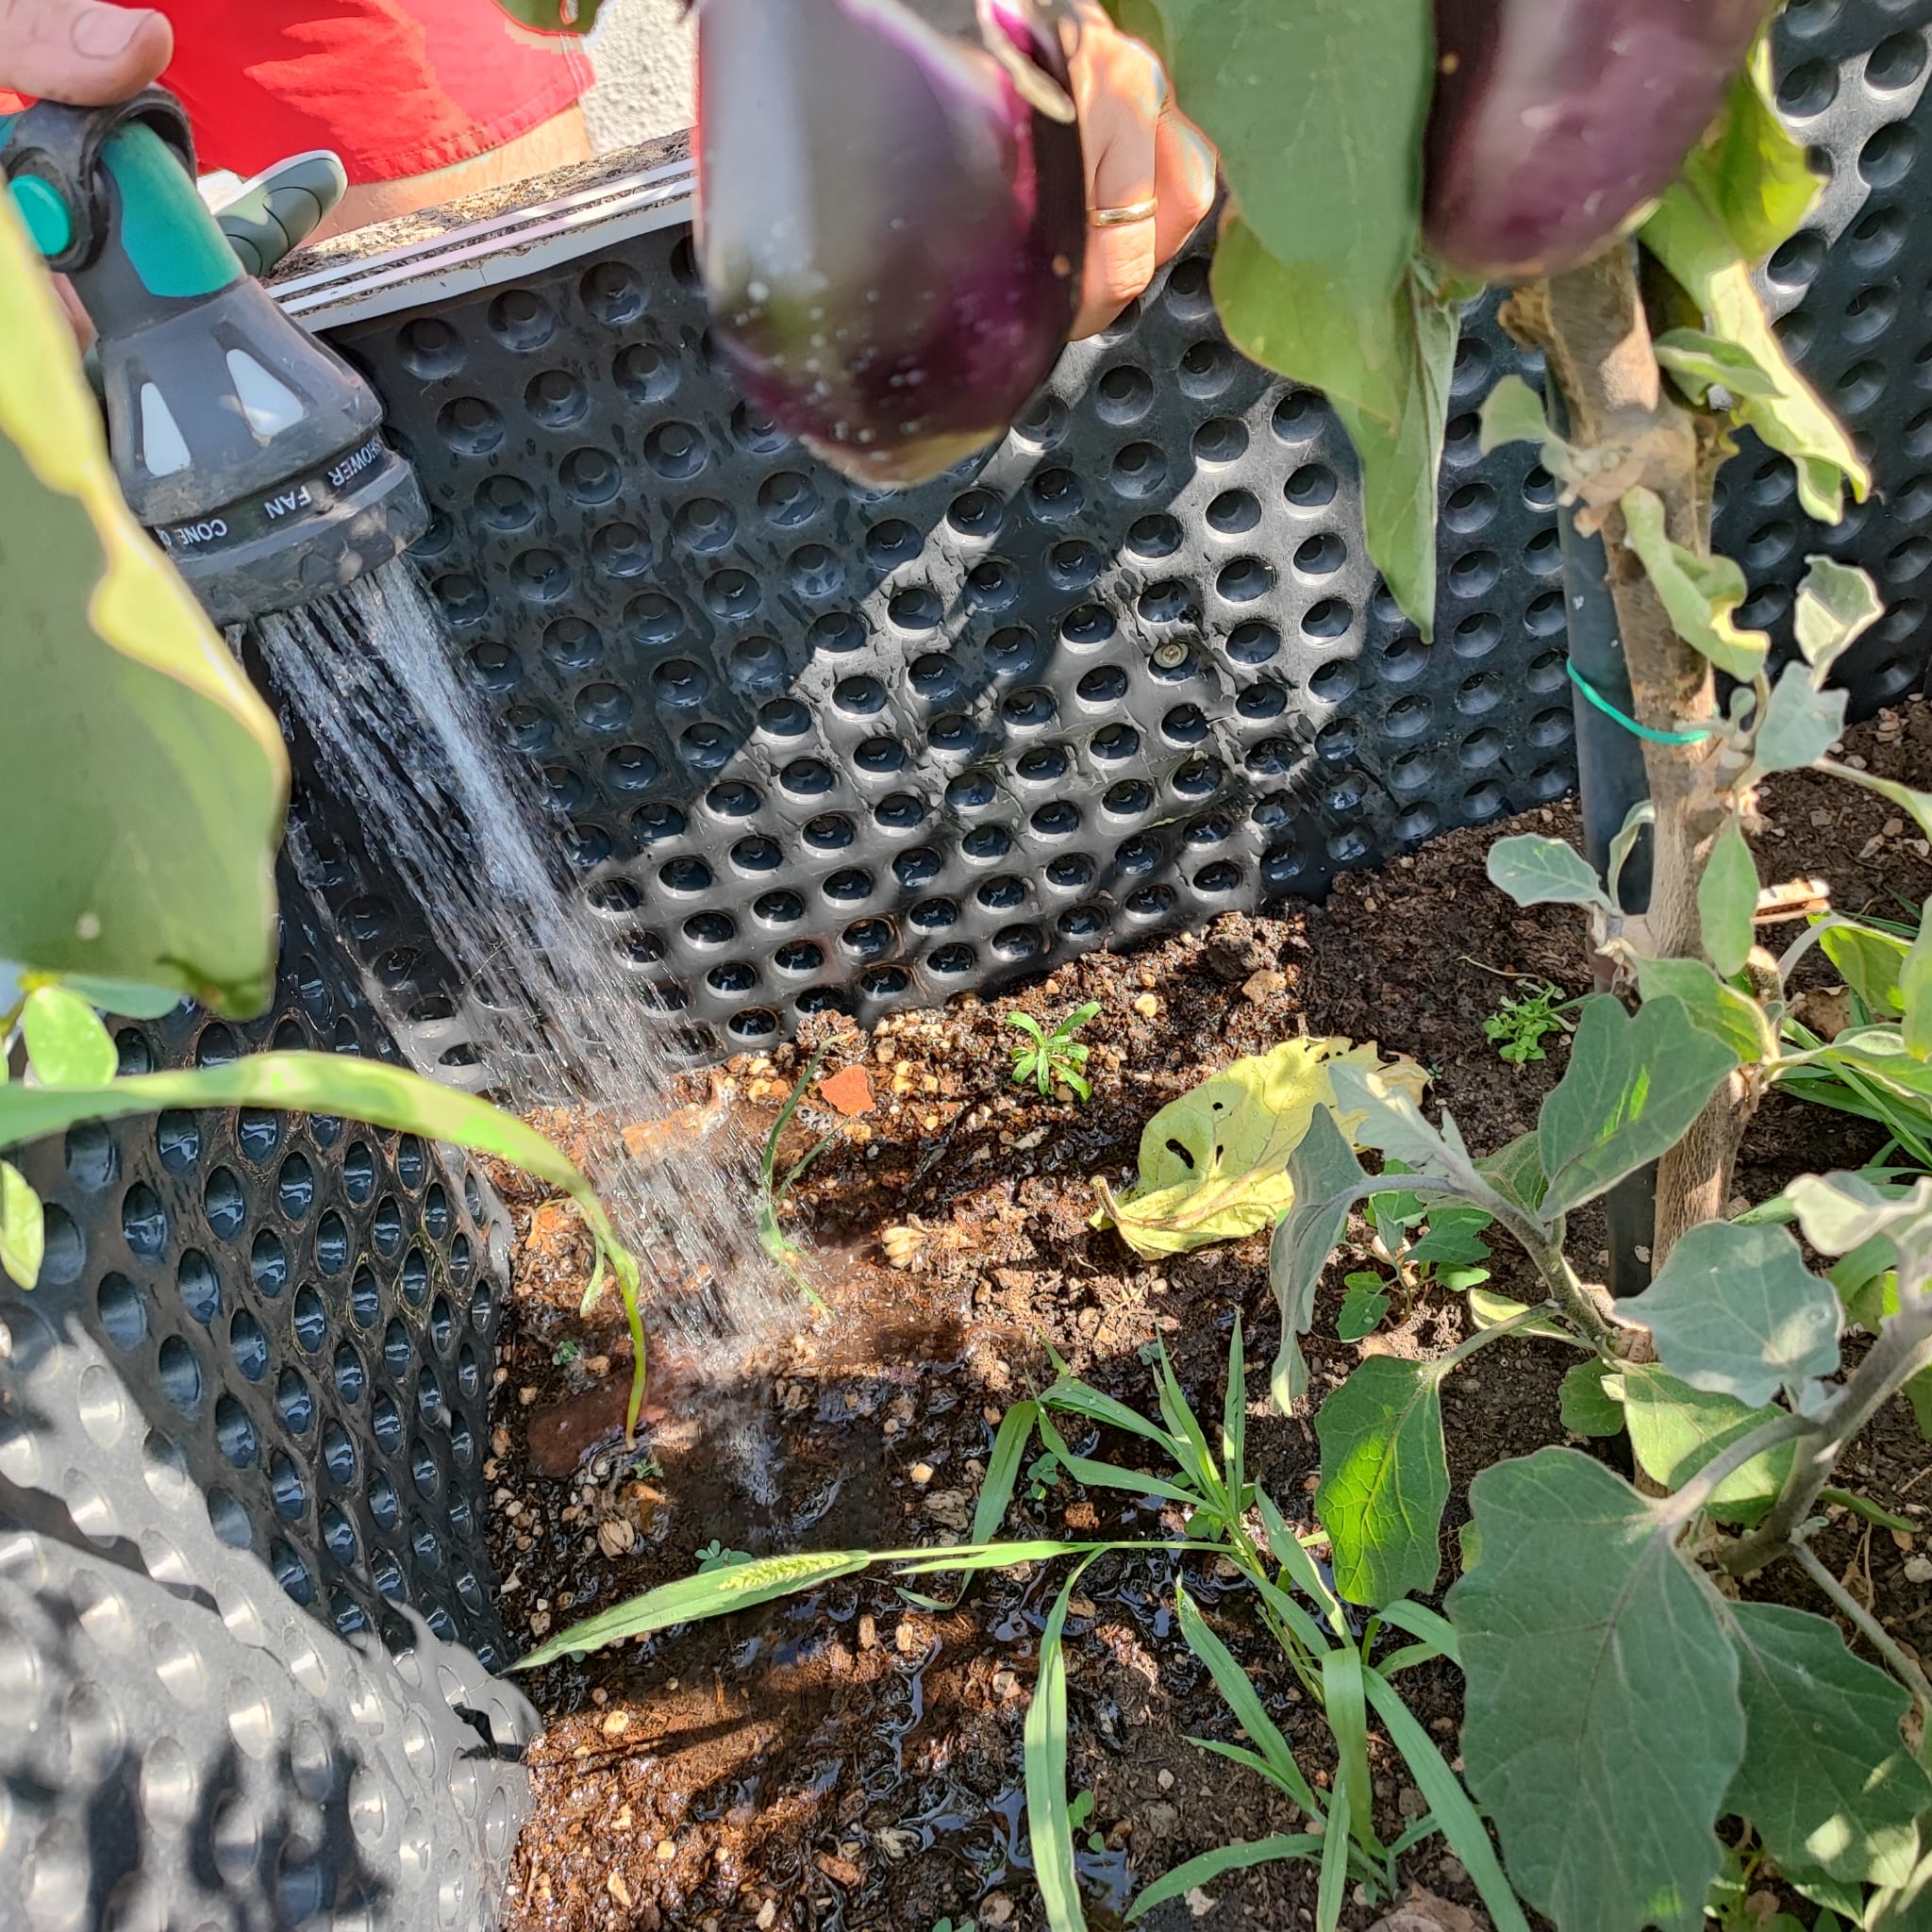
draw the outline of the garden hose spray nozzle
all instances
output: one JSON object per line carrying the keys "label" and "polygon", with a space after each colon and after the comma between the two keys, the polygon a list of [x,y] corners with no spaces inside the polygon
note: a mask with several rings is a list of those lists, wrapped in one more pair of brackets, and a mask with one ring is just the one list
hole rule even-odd
{"label": "garden hose spray nozzle", "polygon": [[196,191],[192,137],[179,103],[153,88],[120,105],[83,109],[43,102],[0,123],[0,164],[17,208],[49,267],[66,275],[95,327],[112,462],[135,516],[155,534],[215,622],[226,624],[305,604],[392,558],[426,526],[427,515],[414,473],[380,436],[381,403],[359,375],[287,316],[242,266]]}

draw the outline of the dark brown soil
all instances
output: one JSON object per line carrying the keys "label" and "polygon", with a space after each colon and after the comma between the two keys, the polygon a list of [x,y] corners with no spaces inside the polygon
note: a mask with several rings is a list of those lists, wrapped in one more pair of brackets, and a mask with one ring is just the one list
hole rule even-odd
{"label": "dark brown soil", "polygon": [[[906,1017],[838,1040],[822,1072],[864,1061],[878,1099],[811,1172],[788,1219],[815,1243],[832,1317],[769,1341],[726,1375],[673,1361],[656,1370],[646,1436],[633,1453],[614,1446],[630,1360],[619,1326],[584,1334],[573,1314],[587,1260],[571,1217],[518,1193],[519,1299],[500,1374],[492,1527],[512,1641],[529,1640],[693,1568],[709,1542],[754,1553],[941,1543],[964,1535],[999,1415],[1027,1385],[1050,1379],[1049,1341],[1078,1374],[1137,1407],[1152,1402],[1147,1345],[1164,1341],[1197,1407],[1217,1416],[1234,1314],[1246,1328],[1251,1467],[1291,1515],[1307,1523],[1317,1458],[1310,1424],[1270,1408],[1266,1376],[1279,1333],[1259,1237],[1151,1263],[1091,1226],[1092,1175],[1127,1179],[1146,1119],[1216,1068],[1299,1031],[1373,1039],[1424,1064],[1473,1147],[1493,1147],[1529,1125],[1565,1055],[1512,1070],[1482,1030],[1515,974],[1585,991],[1579,915],[1515,909],[1485,880],[1491,828],[1441,838],[1383,874],[1344,878],[1325,905],[1222,923],[1128,958],[1096,955],[1008,999]],[[934,1613],[868,1578],[539,1672],[527,1685],[552,1724],[532,1756],[537,1799],[516,1865],[508,1924],[519,1928],[800,1928],[924,1932],[947,1916],[1016,1930],[1040,1925],[1023,1820],[1021,1735],[1040,1633],[1057,1573],[986,1576],[956,1609]],[[1108,1925],[1140,1884],[1226,1840],[1295,1828],[1296,1811],[1256,1778],[1186,1741],[1239,1734],[1170,1621],[1176,1563],[1158,1550],[1105,1559],[1090,1573],[1068,1626],[1074,1787],[1094,1793],[1083,1870],[1092,1922]],[[1932,892],[1925,845],[1878,800],[1804,777],[1775,784],[1759,864],[1765,882],[1822,875],[1843,909],[1886,909]],[[1466,1481],[1484,1465],[1562,1438],[1555,1390],[1571,1356],[1551,1344],[1502,1342],[1453,1378],[1445,1401],[1453,1477],[1441,1582],[1452,1579]],[[1798,1171],[1853,1164],[1879,1144],[1863,1122],[1774,1097],[1756,1125],[1738,1188],[1760,1200]],[[1932,1651],[1926,1591],[1904,1574],[1915,1541],[1844,1517],[1821,1546],[1906,1643]],[[1308,1341],[1313,1407],[1369,1348],[1436,1354],[1464,1333],[1462,1298],[1427,1290],[1396,1325],[1357,1345],[1334,1339],[1341,1267],[1331,1268]],[[1051,1020],[1091,998],[1091,1106],[1043,1099],[1010,1084],[1008,1010]],[[1143,1923],[1160,1927],[1310,1924],[1313,1869],[1289,1863],[1230,1876]],[[1251,1671],[1310,1773],[1332,1761],[1324,1730],[1252,1626],[1242,1596],[1194,1560],[1187,1584]],[[1856,1447],[1840,1479],[1916,1522],[1932,1507],[1932,1457],[1897,1404]],[[1158,1505],[1022,1485],[1008,1534],[1160,1535]],[[1932,709],[1914,704],[1854,733],[1847,750],[1888,776],[1932,775]],[[815,1041],[726,1069],[747,1127],[761,1137]],[[1460,1684],[1440,1669],[1403,1676],[1413,1706],[1454,1758]],[[1397,1757],[1376,1747],[1377,1825],[1391,1835],[1422,1808]],[[1432,1840],[1404,1859],[1406,1878],[1474,1907],[1462,1869]],[[802,1146],[841,1116],[808,1105],[793,1127]],[[1598,1262],[1601,1231],[1586,1224],[1573,1252],[1587,1270]],[[1574,837],[1572,811],[1539,812],[1526,825]],[[1499,1244],[1493,1287],[1509,1293],[1519,1263]],[[1343,1916],[1355,1927],[1377,1916],[1358,1895]],[[1144,1467],[1126,1441],[1096,1451]]]}

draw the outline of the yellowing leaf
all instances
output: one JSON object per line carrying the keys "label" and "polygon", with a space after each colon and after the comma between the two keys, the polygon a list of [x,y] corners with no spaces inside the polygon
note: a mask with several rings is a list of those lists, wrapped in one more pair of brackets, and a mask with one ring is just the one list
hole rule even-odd
{"label": "yellowing leaf", "polygon": [[[1174,1254],[1257,1232],[1286,1214],[1293,1196],[1287,1165],[1318,1107],[1334,1107],[1325,1063],[1343,1059],[1379,1072],[1386,1082],[1419,1101],[1427,1080],[1422,1069],[1404,1058],[1382,1064],[1374,1041],[1355,1048],[1342,1039],[1284,1041],[1267,1054],[1238,1060],[1159,1111],[1142,1131],[1136,1184],[1117,1198],[1101,1179],[1094,1183],[1102,1204],[1091,1224],[1115,1224],[1130,1246],[1144,1255]],[[1345,1134],[1358,1123],[1359,1114],[1339,1118]]]}

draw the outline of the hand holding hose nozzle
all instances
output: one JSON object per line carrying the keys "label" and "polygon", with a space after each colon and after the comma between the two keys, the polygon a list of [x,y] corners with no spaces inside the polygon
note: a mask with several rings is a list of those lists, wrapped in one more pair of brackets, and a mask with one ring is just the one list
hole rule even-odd
{"label": "hand holding hose nozzle", "polygon": [[[75,107],[47,100],[0,122],[0,167],[17,212],[50,269],[64,275],[95,328],[113,465],[135,516],[155,534],[214,619],[225,624],[308,602],[395,557],[428,521],[413,473],[380,438],[381,403],[343,361],[288,319],[242,266],[195,189],[192,134],[177,101],[150,87],[118,101]],[[89,41],[79,23],[99,15],[117,27],[125,10],[21,0],[4,18],[14,34],[0,78],[47,85],[60,79],[62,55],[45,35],[65,22],[70,48]],[[68,79],[68,92],[98,92],[112,77],[167,54],[163,42],[142,51],[136,64]],[[42,39],[18,41],[24,18]]]}

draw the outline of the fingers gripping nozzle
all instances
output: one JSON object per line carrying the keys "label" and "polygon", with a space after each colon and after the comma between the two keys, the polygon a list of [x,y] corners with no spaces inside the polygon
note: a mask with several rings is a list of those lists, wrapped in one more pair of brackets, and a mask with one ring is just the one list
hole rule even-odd
{"label": "fingers gripping nozzle", "polygon": [[393,558],[428,522],[413,471],[380,437],[381,404],[359,375],[290,319],[243,268],[195,189],[192,135],[177,101],[154,88],[113,107],[79,109],[44,102],[0,123],[0,164],[18,210],[50,267],[66,275],[95,327],[113,464],[135,516],[155,534],[216,622],[228,623],[306,603]]}

